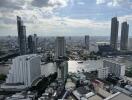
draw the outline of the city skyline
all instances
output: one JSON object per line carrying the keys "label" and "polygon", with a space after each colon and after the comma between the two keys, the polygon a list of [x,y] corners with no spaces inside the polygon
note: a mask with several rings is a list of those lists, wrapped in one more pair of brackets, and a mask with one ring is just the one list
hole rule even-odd
{"label": "city skyline", "polygon": [[132,2],[129,0],[112,0],[114,1],[108,0],[57,0],[22,0],[24,1],[18,0],[3,0],[5,1],[0,1],[0,36],[4,36],[8,35],[17,36],[16,20],[16,16],[21,16],[24,22],[27,27],[27,35],[36,33],[39,36],[80,36],[84,35],[97,36],[110,36],[111,22],[111,18],[115,16],[117,16],[117,17],[119,21],[119,37],[121,33],[121,24],[123,21],[127,21],[130,26],[129,29],[129,36],[132,36],[132,6]]}

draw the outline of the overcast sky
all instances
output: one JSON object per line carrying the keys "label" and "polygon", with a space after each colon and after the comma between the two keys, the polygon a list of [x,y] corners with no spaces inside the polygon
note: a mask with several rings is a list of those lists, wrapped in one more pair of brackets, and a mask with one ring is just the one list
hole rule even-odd
{"label": "overcast sky", "polygon": [[[67,35],[65,36],[82,35],[101,36],[109,36],[110,34],[111,19],[112,17],[117,16],[120,23],[120,27],[123,21],[127,21],[129,23],[130,27],[129,32],[129,36],[132,35],[132,0],[0,0],[0,36],[7,35],[17,35],[16,16],[20,16],[23,20],[27,30],[27,35],[37,33],[35,34],[46,36]],[[119,30],[119,35],[120,33],[120,28]]]}

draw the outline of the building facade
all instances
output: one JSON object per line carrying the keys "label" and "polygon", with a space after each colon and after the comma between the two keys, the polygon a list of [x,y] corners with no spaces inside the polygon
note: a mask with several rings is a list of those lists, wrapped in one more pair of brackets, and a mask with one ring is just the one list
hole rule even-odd
{"label": "building facade", "polygon": [[103,79],[104,79],[108,77],[109,71],[108,67],[102,67],[104,68],[98,69],[98,78]]}
{"label": "building facade", "polygon": [[57,66],[57,71],[58,77],[57,78],[62,80],[65,81],[66,81],[68,73],[68,62],[66,61],[62,62]]}
{"label": "building facade", "polygon": [[129,38],[128,43],[128,50],[131,50],[132,52],[132,44],[131,46],[132,42],[132,38]]}
{"label": "building facade", "polygon": [[121,31],[121,35],[120,46],[120,50],[127,50],[128,48],[128,39],[129,25],[128,26],[127,22],[123,22],[122,24]]}
{"label": "building facade", "polygon": [[118,33],[119,21],[118,22],[117,17],[113,17],[111,21],[111,31],[110,44],[112,48],[116,50],[117,48],[118,37]]}
{"label": "building facade", "polygon": [[88,35],[86,35],[85,38],[85,46],[87,50],[89,50],[89,46],[90,42],[89,44],[90,40],[90,39]]}
{"label": "building facade", "polygon": [[66,41],[64,37],[57,37],[55,43],[55,60],[57,61],[56,64],[57,68],[56,66],[57,70],[58,77],[57,78],[62,80],[65,81],[66,81],[68,73],[68,63],[65,59],[64,57],[66,57]]}
{"label": "building facade", "polygon": [[34,34],[33,39],[34,37],[34,43],[35,45],[34,46],[34,50],[36,54],[37,52],[38,40],[37,34]]}
{"label": "building facade", "polygon": [[33,54],[37,53],[37,41],[38,39],[36,34],[33,35],[35,36],[29,35],[28,38],[28,50],[29,54]]}
{"label": "building facade", "polygon": [[10,68],[9,73],[6,80],[6,83],[15,83],[13,84],[17,83],[21,83],[26,86],[26,87],[31,86],[31,85],[33,81],[34,80],[41,75],[40,64],[40,56],[39,56],[35,54],[30,54],[32,55],[27,55],[19,56],[14,59],[13,60],[13,64],[11,66],[11,70]]}
{"label": "building facade", "polygon": [[66,55],[66,41],[64,37],[57,37],[55,43],[55,58],[57,59],[59,57],[65,57]]}
{"label": "building facade", "polygon": [[27,51],[26,40],[26,28],[23,24],[23,20],[22,22],[21,17],[17,16],[17,23],[18,35],[18,39],[19,49],[20,55],[24,55],[27,53],[26,49]]}
{"label": "building facade", "polygon": [[103,65],[104,69],[106,67],[108,67],[108,72],[113,74],[117,77],[123,77],[125,74],[125,65],[121,64],[111,60],[105,60],[103,61]]}
{"label": "building facade", "polygon": [[32,35],[29,35],[28,38],[28,52],[29,54],[33,54],[34,52],[34,44]]}

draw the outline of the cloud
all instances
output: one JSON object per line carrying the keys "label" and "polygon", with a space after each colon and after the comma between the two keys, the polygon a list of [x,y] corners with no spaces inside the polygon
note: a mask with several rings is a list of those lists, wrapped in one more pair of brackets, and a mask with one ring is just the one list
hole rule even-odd
{"label": "cloud", "polygon": [[77,2],[78,5],[85,5],[85,3],[80,1],[81,2]]}
{"label": "cloud", "polygon": [[18,2],[15,0],[0,0],[0,8],[6,8],[13,9],[17,9],[18,10],[23,8],[21,6],[25,3],[22,1],[18,0]]}
{"label": "cloud", "polygon": [[64,7],[68,5],[66,4],[70,1],[68,0],[34,0],[30,3],[34,6],[39,7]]}
{"label": "cloud", "polygon": [[132,6],[132,2],[131,2],[128,0],[96,0],[96,4],[101,5],[99,4],[104,4],[110,7],[126,7],[129,8],[127,7],[131,8]]}
{"label": "cloud", "polygon": [[[37,33],[39,35],[58,35],[63,33],[63,35],[66,35],[71,33],[76,34],[89,32],[90,33],[94,33],[95,36],[96,35],[103,35],[101,34],[108,35],[110,33],[110,29],[111,25],[109,24],[111,24],[110,20],[108,21],[100,21],[88,19],[77,19],[66,17],[60,17],[54,16],[50,18],[44,19],[44,18],[40,16],[36,16],[40,18],[37,19],[36,17],[32,17],[28,19],[24,19],[24,23],[26,24],[27,28],[27,36],[30,33]],[[17,24],[8,24],[4,23],[6,24],[0,24],[4,26],[0,26],[1,27],[6,30],[4,30],[5,33],[7,29],[17,34],[16,25]],[[124,15],[126,16],[122,16],[118,17],[118,19],[120,23],[127,20],[128,22],[132,22],[132,15]],[[16,20],[15,17],[14,20]],[[94,35],[93,34],[89,34],[92,35]],[[28,11],[27,14],[28,16]],[[31,22],[34,21],[33,23]],[[51,34],[52,33],[54,34]],[[65,33],[67,34],[64,34]]]}
{"label": "cloud", "polygon": [[96,0],[96,4],[104,4],[106,1],[107,0]]}
{"label": "cloud", "polygon": [[109,27],[110,25],[109,21],[98,21],[87,19],[75,19],[67,18],[63,18],[63,23],[66,23],[64,24],[70,27],[73,27],[80,28],[78,27],[83,28],[90,28],[97,29],[97,28],[101,29],[105,29]]}
{"label": "cloud", "polygon": [[[93,14],[94,16],[92,18],[99,13],[100,15],[100,12],[96,11],[96,7],[98,6],[93,6],[91,7],[95,9],[93,10],[88,8],[85,1],[81,2],[83,1],[80,0],[76,2],[73,0],[0,0],[0,33],[2,34],[9,33],[13,33],[17,34],[16,21],[16,17],[17,15],[22,17],[23,20],[25,25],[27,26],[27,33],[32,33],[36,32],[37,33],[41,33],[43,32],[48,34],[49,33],[64,33],[62,32],[69,33],[71,29],[71,33],[78,33],[82,31],[83,32],[93,32],[102,34],[109,33],[110,27],[110,19],[109,21],[105,21],[102,17],[102,20],[98,20],[98,17],[97,15],[96,17],[97,19],[91,19],[88,17],[80,17],[85,13],[86,14],[91,15]],[[127,3],[125,3],[121,2],[123,0],[120,0],[120,3],[118,0],[113,0],[111,4],[111,0],[99,0],[95,3],[94,1],[94,5],[98,4],[98,5],[103,4],[101,5],[106,5],[110,7],[116,6],[117,7],[123,6],[127,6]],[[132,16],[130,15],[126,15],[118,18],[120,21],[120,22],[127,19],[128,21],[132,21]],[[83,5],[82,9],[76,9],[76,5],[78,8],[78,5]],[[61,8],[63,8],[64,12],[64,13],[60,12]],[[85,12],[83,13],[80,13],[78,14],[77,10],[80,11]],[[71,15],[70,14],[75,15],[75,17],[67,17]],[[65,11],[69,14],[63,14],[65,13]],[[114,4],[115,1],[118,1],[118,2]],[[89,10],[90,13],[86,12]],[[86,9],[87,7],[88,9],[88,10]],[[76,16],[78,15],[79,17]],[[66,6],[66,10],[65,8]]]}
{"label": "cloud", "polygon": [[40,7],[48,6],[48,1],[50,0],[33,0],[31,3],[33,6]]}
{"label": "cloud", "polygon": [[126,15],[118,17],[119,21],[121,22],[125,21],[132,22],[132,15]]}
{"label": "cloud", "polygon": [[11,12],[14,13],[14,11],[18,11],[22,12],[24,9],[25,11],[28,10],[28,11],[31,10],[31,12],[36,10],[40,10],[45,13],[48,14],[54,13],[53,12],[53,11],[60,8],[65,7],[67,6],[70,0],[0,0],[0,13],[7,13]]}
{"label": "cloud", "polygon": [[[25,22],[26,23],[35,23],[38,21],[35,21],[43,18],[49,18],[55,15],[55,10],[67,6],[67,5],[69,1],[70,0],[0,0],[0,25],[1,23],[12,24],[16,21],[16,16],[21,16]],[[10,18],[10,22],[9,20]]]}
{"label": "cloud", "polygon": [[[65,18],[57,17],[56,16],[48,19],[39,19],[39,22],[37,19],[37,23],[25,23],[27,28],[27,35],[33,33],[37,33],[39,35],[45,35],[43,36],[48,35],[52,36],[55,35],[82,35],[86,34],[95,35],[100,34],[100,35],[104,33],[105,32],[102,32],[110,29],[110,22],[105,22],[97,21],[86,19],[74,19],[66,17]],[[2,24],[2,26],[1,26],[3,31],[1,31],[0,33],[4,34],[4,33],[9,33],[11,34],[16,33],[13,35],[17,35],[17,31],[16,24]],[[92,33],[94,34],[89,34]],[[1,32],[5,32],[3,33]]]}

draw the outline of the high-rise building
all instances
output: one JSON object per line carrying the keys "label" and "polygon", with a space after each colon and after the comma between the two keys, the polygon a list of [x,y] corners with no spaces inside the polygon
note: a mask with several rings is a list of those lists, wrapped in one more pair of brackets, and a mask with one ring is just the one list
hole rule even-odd
{"label": "high-rise building", "polygon": [[37,51],[37,41],[38,39],[36,34],[33,35],[35,36],[29,35],[28,38],[28,50],[30,54],[36,53]]}
{"label": "high-rise building", "polygon": [[112,48],[116,50],[117,48],[118,37],[118,33],[119,21],[118,22],[117,17],[113,17],[111,21],[111,31],[110,44]]}
{"label": "high-rise building", "polygon": [[34,45],[33,38],[30,34],[28,37],[28,50],[29,54],[33,54],[34,52]]}
{"label": "high-rise building", "polygon": [[19,49],[20,55],[22,55],[26,54],[26,48],[27,50],[26,41],[26,28],[23,24],[23,20],[22,22],[21,17],[17,16],[17,23],[18,35],[18,39]]}
{"label": "high-rise building", "polygon": [[13,84],[17,83],[21,83],[26,87],[31,86],[32,82],[38,77],[41,75],[40,64],[40,60],[41,62],[40,56],[39,56],[35,54],[30,54],[32,55],[27,55],[19,56],[14,59],[13,60],[13,64],[11,65],[11,69],[9,70],[9,74],[7,76],[6,83],[15,83]]}
{"label": "high-rise building", "polygon": [[90,43],[89,36],[87,34],[85,37],[85,46],[88,51],[89,49],[89,41]]}
{"label": "high-rise building", "polygon": [[38,40],[37,34],[34,34],[34,48],[35,54],[37,52],[37,48]]}
{"label": "high-rise building", "polygon": [[62,80],[65,81],[66,81],[68,73],[68,62],[66,61],[62,62],[61,63],[57,65],[57,71],[58,77],[57,78]]}
{"label": "high-rise building", "polygon": [[55,43],[55,58],[57,58],[66,56],[66,42],[64,37],[57,37]]}
{"label": "high-rise building", "polygon": [[121,35],[120,46],[120,50],[127,50],[128,48],[128,36],[129,28],[129,24],[126,23],[128,22],[123,22],[122,24],[121,31]]}
{"label": "high-rise building", "polygon": [[125,65],[118,63],[115,61],[109,60],[105,60],[103,61],[103,65],[104,69],[106,67],[108,67],[108,72],[114,74],[115,74],[116,77],[121,77],[125,75]]}
{"label": "high-rise building", "polygon": [[128,50],[131,50],[132,52],[132,38],[129,38],[128,43]]}
{"label": "high-rise building", "polygon": [[64,37],[57,37],[55,43],[55,59],[57,60],[56,65],[57,65],[57,69],[58,79],[60,79],[64,81],[66,80],[68,73],[68,64],[67,62],[63,57],[67,56],[66,55],[66,42]]}

